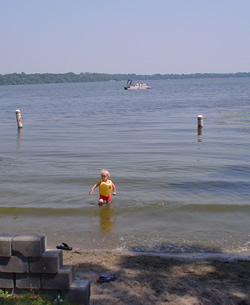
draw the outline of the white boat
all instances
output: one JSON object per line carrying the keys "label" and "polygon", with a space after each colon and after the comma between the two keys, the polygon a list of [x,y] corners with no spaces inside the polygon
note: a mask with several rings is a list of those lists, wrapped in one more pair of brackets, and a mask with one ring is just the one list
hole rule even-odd
{"label": "white boat", "polygon": [[135,90],[148,89],[152,88],[148,85],[149,84],[143,83],[135,79],[129,79],[127,82],[126,86],[123,88],[126,90]]}

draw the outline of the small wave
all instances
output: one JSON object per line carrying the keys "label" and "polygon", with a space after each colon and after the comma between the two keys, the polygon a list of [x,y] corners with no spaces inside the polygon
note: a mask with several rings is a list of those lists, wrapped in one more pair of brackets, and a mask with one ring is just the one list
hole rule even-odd
{"label": "small wave", "polygon": [[92,212],[89,206],[88,207],[80,208],[66,208],[62,209],[56,208],[37,208],[29,207],[31,208],[11,207],[0,207],[0,215],[7,215],[14,216],[12,215],[19,216],[31,216],[44,217],[65,216],[72,216],[87,215],[92,213]]}
{"label": "small wave", "polygon": [[189,204],[179,208],[179,210],[183,211],[194,212],[245,212],[249,213],[250,211],[250,205],[246,205],[228,204],[203,204],[205,205],[199,204]]}
{"label": "small wave", "polygon": [[219,253],[222,251],[218,248],[213,248],[205,247],[201,245],[189,245],[174,243],[164,243],[153,247],[135,246],[130,248],[130,251],[133,251],[137,253],[143,252],[141,253]]}

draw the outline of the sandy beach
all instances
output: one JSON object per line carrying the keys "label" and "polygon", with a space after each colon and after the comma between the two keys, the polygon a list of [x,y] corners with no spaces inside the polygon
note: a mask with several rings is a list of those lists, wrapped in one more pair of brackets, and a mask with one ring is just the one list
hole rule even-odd
{"label": "sandy beach", "polygon": [[[250,304],[250,258],[249,253],[241,256],[226,254],[183,254],[158,256],[153,254],[114,253],[108,252],[83,252],[80,250],[73,249],[73,251],[63,251],[63,264],[73,264],[75,267],[75,279],[88,279],[91,283],[91,305],[105,305],[109,304],[124,305],[149,305],[153,304],[158,305],[167,304],[190,305],[216,304],[220,305],[225,304],[238,304],[245,305]],[[116,280],[106,283],[97,283],[97,278],[104,273],[116,276]]]}

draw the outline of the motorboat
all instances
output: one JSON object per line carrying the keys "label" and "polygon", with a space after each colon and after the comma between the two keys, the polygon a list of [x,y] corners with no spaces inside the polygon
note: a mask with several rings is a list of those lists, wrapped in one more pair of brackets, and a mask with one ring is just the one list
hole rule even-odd
{"label": "motorboat", "polygon": [[126,86],[123,88],[126,90],[135,90],[148,89],[152,88],[148,85],[149,84],[143,83],[135,79],[129,79],[127,82]]}

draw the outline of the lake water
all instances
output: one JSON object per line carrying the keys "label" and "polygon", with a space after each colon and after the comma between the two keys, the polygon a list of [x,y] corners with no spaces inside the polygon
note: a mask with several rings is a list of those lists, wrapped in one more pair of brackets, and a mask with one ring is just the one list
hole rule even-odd
{"label": "lake water", "polygon": [[[122,89],[126,82],[113,82],[12,86],[0,86],[0,108],[1,112],[0,131],[1,146],[0,151],[0,233],[42,233],[47,235],[49,247],[54,247],[60,242],[65,242],[76,248],[85,250],[98,249],[167,252],[238,252],[250,251],[250,78],[208,79],[151,81],[152,90],[127,91]],[[101,168],[109,169],[111,177],[117,188],[117,195],[112,197],[112,206],[98,207],[98,190],[92,195],[88,194],[92,186],[99,181]],[[16,108],[22,111],[23,129],[18,130],[15,115]],[[197,117],[200,113],[204,118],[204,127],[200,135],[197,131]]]}

